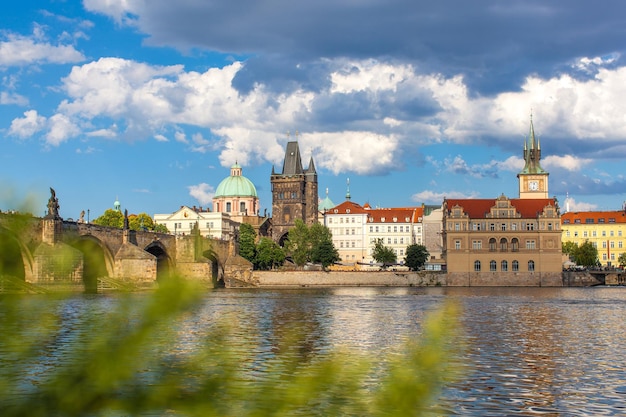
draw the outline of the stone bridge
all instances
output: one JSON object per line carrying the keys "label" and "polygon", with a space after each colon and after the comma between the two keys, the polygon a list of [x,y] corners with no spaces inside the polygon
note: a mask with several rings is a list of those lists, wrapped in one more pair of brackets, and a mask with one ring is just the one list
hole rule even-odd
{"label": "stone bridge", "polygon": [[85,223],[65,221],[58,217],[35,218],[12,214],[0,214],[0,275],[35,286],[47,287],[81,289],[91,292],[106,288],[133,288],[152,287],[161,280],[174,275],[184,278],[199,280],[212,287],[224,285],[225,275],[236,277],[240,274],[251,273],[251,265],[237,254],[238,250],[234,242],[209,239],[196,235],[176,236],[169,234],[106,227]]}

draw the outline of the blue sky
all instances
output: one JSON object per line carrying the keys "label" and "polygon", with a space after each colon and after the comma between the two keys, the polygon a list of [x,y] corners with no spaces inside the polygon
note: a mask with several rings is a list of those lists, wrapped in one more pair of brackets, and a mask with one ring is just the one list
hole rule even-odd
{"label": "blue sky", "polygon": [[542,144],[542,166],[550,173],[550,192],[564,205],[568,194],[571,210],[619,210],[626,199],[624,161],[626,154],[626,26],[624,1],[540,0],[441,0],[321,0],[313,2],[273,0],[207,1],[132,0],[24,0],[0,5],[0,210],[15,208],[27,200],[35,214],[44,214],[50,186],[57,190],[62,218],[77,218],[83,209],[94,219],[118,200],[131,213],[170,213],[182,205],[210,206],[211,195],[236,161],[257,187],[262,209],[271,212],[270,175],[273,165],[280,172],[286,141],[294,139],[296,130],[305,165],[313,154],[322,199],[326,188],[336,205],[344,200],[348,177],[353,201],[384,207],[440,204],[444,196],[455,198],[517,197],[517,174],[523,166],[522,149],[532,111],[535,130]]}

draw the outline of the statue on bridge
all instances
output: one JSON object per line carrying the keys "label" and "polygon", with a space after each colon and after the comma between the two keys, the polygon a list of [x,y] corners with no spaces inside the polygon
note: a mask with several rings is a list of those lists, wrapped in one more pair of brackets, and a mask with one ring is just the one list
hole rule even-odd
{"label": "statue on bridge", "polygon": [[59,215],[59,207],[58,198],[56,198],[56,194],[54,188],[50,187],[51,196],[48,201],[47,208],[48,208],[48,212],[46,216],[44,217],[47,219],[62,219]]}

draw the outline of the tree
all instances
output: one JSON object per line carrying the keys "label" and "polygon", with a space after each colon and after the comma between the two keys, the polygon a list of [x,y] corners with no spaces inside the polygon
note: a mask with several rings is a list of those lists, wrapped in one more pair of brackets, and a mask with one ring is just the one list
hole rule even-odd
{"label": "tree", "polygon": [[310,260],[311,241],[309,228],[306,225],[301,219],[295,219],[295,227],[290,230],[288,236],[286,243],[286,250],[291,256],[294,263],[299,266],[303,266],[306,262]]}
{"label": "tree", "polygon": [[372,255],[375,261],[381,263],[384,265],[396,263],[397,257],[395,253],[392,248],[383,245],[383,238],[378,238],[374,243],[373,253]]}
{"label": "tree", "polygon": [[256,241],[256,233],[252,225],[246,223],[242,223],[239,229],[239,254],[244,258],[253,263],[255,262],[256,250],[255,239]]}
{"label": "tree", "polygon": [[143,231],[147,230],[151,231],[154,230],[154,223],[152,219],[149,215],[144,212],[137,215],[129,216],[129,229],[138,231],[143,230]]}
{"label": "tree", "polygon": [[154,227],[154,231],[160,233],[169,233],[169,231],[165,224],[155,224]]}
{"label": "tree", "polygon": [[272,269],[276,266],[282,265],[285,259],[285,252],[278,244],[271,239],[266,237],[262,237],[259,242],[256,248],[256,256],[255,258],[256,262],[255,266],[259,269],[265,270]]}
{"label": "tree", "polygon": [[575,242],[569,241],[565,241],[567,242],[562,242],[562,253],[568,255],[571,261],[573,259],[576,252],[578,248],[578,246]]}
{"label": "tree", "polygon": [[406,265],[412,270],[415,271],[422,267],[425,263],[429,255],[428,251],[424,245],[416,244],[412,244],[407,247],[406,251],[406,255],[404,260]]}
{"label": "tree", "polygon": [[618,262],[621,267],[625,267],[626,265],[626,252],[622,253],[621,253],[618,258]]}
{"label": "tree", "polygon": [[334,246],[331,240],[324,240],[319,244],[313,247],[311,256],[314,263],[321,263],[324,268],[328,268],[327,267],[340,259],[338,252]]}
{"label": "tree", "polygon": [[584,243],[579,246],[575,252],[574,257],[574,261],[578,265],[589,267],[597,266],[599,262],[598,259],[598,252],[596,247],[589,241],[585,241]]}
{"label": "tree", "polygon": [[107,209],[104,214],[97,218],[93,220],[93,223],[97,225],[110,227],[123,228],[124,216],[120,211],[111,209]]}

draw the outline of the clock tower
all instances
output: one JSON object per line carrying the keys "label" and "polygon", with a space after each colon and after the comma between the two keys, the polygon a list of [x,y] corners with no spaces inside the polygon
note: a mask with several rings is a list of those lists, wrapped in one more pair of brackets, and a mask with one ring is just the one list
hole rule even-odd
{"label": "clock tower", "polygon": [[519,199],[544,199],[548,198],[548,173],[540,165],[541,154],[540,143],[535,134],[531,115],[529,136],[525,139],[523,154],[525,165],[522,171],[517,175],[519,183]]}

